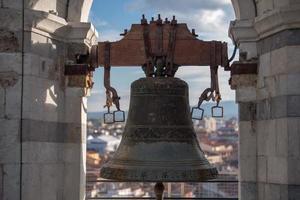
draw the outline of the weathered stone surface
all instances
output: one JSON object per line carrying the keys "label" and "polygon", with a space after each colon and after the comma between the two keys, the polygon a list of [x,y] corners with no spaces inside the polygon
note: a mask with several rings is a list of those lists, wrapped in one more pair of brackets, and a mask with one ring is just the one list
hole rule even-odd
{"label": "weathered stone surface", "polygon": [[232,75],[231,80],[231,88],[234,89],[241,86],[244,87],[252,87],[256,85],[257,83],[257,75],[249,74],[245,74],[241,75]]}
{"label": "weathered stone surface", "polygon": [[[20,112],[21,105],[21,101],[20,103],[21,97],[21,79],[19,75],[16,83],[6,88],[6,96],[5,103],[6,101],[5,110],[5,118],[10,119],[20,119],[21,115],[21,110]],[[15,77],[15,75],[13,79],[17,78]]]}
{"label": "weathered stone surface", "polygon": [[298,185],[289,185],[288,188],[288,199],[291,200],[296,200],[300,199],[300,186]]}
{"label": "weathered stone surface", "polygon": [[[287,121],[291,119],[282,118],[284,119],[276,119],[275,122],[276,143],[276,155],[279,156],[289,156],[289,137]],[[296,139],[297,141],[297,138],[293,138]]]}
{"label": "weathered stone surface", "polygon": [[44,78],[41,78],[33,76],[24,76],[24,94],[23,103],[24,107],[23,112],[23,117],[29,119],[48,121],[52,121],[53,122],[58,120],[59,112],[64,112],[64,105],[60,102],[63,102],[62,92],[60,87],[56,81],[49,80]]}
{"label": "weathered stone surface", "polygon": [[4,176],[3,171],[3,167],[1,163],[0,165],[0,197],[3,197],[3,174]]}
{"label": "weathered stone surface", "polygon": [[[87,99],[85,96],[85,91],[81,88],[71,88],[67,87],[65,91],[66,98],[64,103],[65,109],[65,110],[62,120],[64,120],[66,122],[76,122],[81,123],[82,119],[86,119]],[[81,97],[81,99],[79,102],[78,97]]]}
{"label": "weathered stone surface", "polygon": [[56,40],[51,39],[43,35],[32,32],[28,33],[26,33],[25,37],[29,39],[30,42],[25,43],[25,52],[28,53],[33,53],[40,56],[50,60],[51,59],[56,59],[60,55],[65,55],[65,45],[62,41]]}
{"label": "weathered stone surface", "polygon": [[18,73],[16,74],[21,74],[22,72],[22,57],[21,53],[13,53],[1,52],[0,55],[0,61],[1,65],[0,72],[13,72],[11,71]]}
{"label": "weathered stone surface", "polygon": [[91,7],[93,1],[75,0],[71,0],[70,2],[69,11],[68,20],[71,21],[83,22],[87,22],[89,14],[89,11]]}
{"label": "weathered stone surface", "polygon": [[[67,1],[57,1],[35,0],[25,1],[26,8],[31,8],[25,10],[24,61],[24,67],[22,63],[21,47],[22,41],[22,14],[21,10],[22,0],[0,0],[0,7],[0,69],[0,175],[0,200],[19,200],[20,186],[22,186],[22,199],[27,200],[37,199],[50,200],[54,199],[58,200],[71,199],[83,200],[85,193],[85,144],[81,143],[86,141],[86,101],[82,89],[66,91],[65,84],[64,67],[66,54],[86,53],[89,46],[95,42],[96,32],[90,23],[83,23],[78,22],[87,19],[87,14],[92,1],[80,1],[83,5],[77,8],[81,11],[75,14],[81,18],[70,23],[66,22],[67,14]],[[20,138],[20,130],[22,130],[23,149],[22,147],[23,163],[22,173],[23,183],[20,183],[20,170],[19,166],[21,149],[19,144]],[[72,52],[68,52],[75,43],[81,43]],[[24,127],[20,128],[20,120],[22,116]],[[73,6],[80,0],[68,4]],[[23,112],[21,112],[21,104],[23,100]],[[22,66],[25,74],[22,78]],[[70,41],[72,45],[67,46]],[[20,96],[23,90],[23,97]],[[67,109],[64,104],[68,104]],[[5,77],[1,76],[5,73]]]}
{"label": "weathered stone surface", "polygon": [[269,98],[269,96],[268,89],[265,87],[261,88],[257,88],[257,100],[263,100]]}
{"label": "weathered stone surface", "polygon": [[262,100],[271,97],[281,96],[288,95],[299,95],[300,93],[300,74],[298,73],[292,73],[290,74],[283,74],[266,77],[261,76],[259,77],[257,93],[257,100]]}
{"label": "weathered stone surface", "polygon": [[19,140],[20,142],[19,127],[20,121],[18,120],[14,120],[0,119],[0,128],[1,132],[0,141],[0,163],[2,164],[6,164],[11,163],[9,164],[18,163],[20,160],[20,145]]}
{"label": "weathered stone surface", "polygon": [[258,184],[257,182],[257,200],[264,200],[265,192],[265,183],[263,183],[259,182]]}
{"label": "weathered stone surface", "polygon": [[[63,192],[65,188],[65,165],[62,163],[55,163],[53,164],[46,164],[40,165],[40,170],[43,175],[42,177],[41,175],[41,185],[42,185],[41,189],[42,199],[47,200],[53,200],[51,199],[62,200],[67,199],[69,198],[64,198],[63,193]],[[77,185],[79,183],[77,182],[73,182],[73,187]],[[78,199],[78,196],[76,195],[75,199]],[[77,193],[74,188],[73,192]],[[75,175],[76,178],[79,175]],[[73,175],[76,174],[75,172]]]}
{"label": "weathered stone surface", "polygon": [[81,163],[82,159],[85,159],[85,155],[84,152],[87,151],[83,148],[87,146],[84,144],[77,144],[71,143],[73,144],[67,143],[65,145],[64,143],[61,152],[63,159],[65,163]]}
{"label": "weathered stone surface", "polygon": [[256,132],[257,134],[257,155],[262,156],[272,156],[276,155],[276,135],[275,128],[276,128],[274,120],[265,120],[261,121],[257,121],[255,122],[257,126]]}
{"label": "weathered stone surface", "polygon": [[45,173],[43,174],[41,170],[39,165],[28,163],[24,163],[22,166],[22,171],[23,175],[22,180],[23,185],[22,190],[22,197],[24,200],[39,199],[43,199],[43,195],[41,191],[41,190],[43,187],[41,180],[43,176],[47,176],[49,175]]}
{"label": "weathered stone surface", "polygon": [[36,55],[37,54],[26,53],[24,56],[24,74],[27,75],[31,75],[38,76],[43,66],[41,64],[42,62],[40,56]]}
{"label": "weathered stone surface", "polygon": [[286,6],[290,5],[289,4],[289,1],[275,0],[274,1],[274,7],[279,8]]}
{"label": "weathered stone surface", "polygon": [[272,156],[268,156],[267,165],[267,179],[268,183],[283,184],[287,184],[288,182],[288,160],[286,157]]}
{"label": "weathered stone surface", "polygon": [[[288,157],[288,165],[287,169],[288,177],[288,184],[294,185],[298,185],[299,186],[298,189],[300,188],[300,157]],[[300,194],[300,191],[299,192]]]}
{"label": "weathered stone surface", "polygon": [[[232,23],[230,32],[243,51],[240,52],[249,52],[254,51],[247,45],[254,40],[257,45],[257,50],[259,63],[257,83],[252,85],[256,90],[256,97],[249,102],[244,102],[249,98],[242,98],[248,96],[246,91],[240,92],[246,87],[238,80],[245,78],[241,76],[231,78],[234,84],[232,88],[237,89],[237,94],[239,105],[240,121],[245,124],[248,121],[254,125],[257,136],[257,143],[252,146],[257,150],[256,161],[257,170],[256,174],[257,180],[252,183],[257,185],[257,190],[253,189],[252,194],[244,191],[249,191],[249,184],[241,183],[241,191],[240,195],[242,200],[254,199],[263,200],[283,200],[300,199],[299,179],[299,156],[300,152],[299,119],[300,100],[299,95],[300,89],[299,62],[300,52],[299,5],[292,0],[283,1],[273,0],[256,0],[257,15],[247,20],[249,22],[254,19],[254,23],[245,27],[245,20],[238,20],[234,23]],[[240,134],[240,144],[244,144],[251,139],[244,136],[248,133],[245,125],[241,125]],[[243,167],[248,169],[247,161],[240,159],[241,181],[243,177],[250,178],[244,173]],[[246,148],[240,147],[241,156]],[[257,36],[250,30],[254,27]],[[241,4],[245,5],[246,3],[242,1],[237,1]],[[244,56],[239,59],[244,59],[248,56]]]}
{"label": "weathered stone surface", "polygon": [[288,156],[298,158],[300,157],[300,119],[298,118],[290,118],[286,120],[288,124],[284,125],[287,127],[288,137],[288,153],[287,151]]}
{"label": "weathered stone surface", "polygon": [[244,181],[240,182],[240,186],[239,199],[244,200],[242,199],[253,200],[257,200],[257,184],[252,182],[242,182]]}
{"label": "weathered stone surface", "polygon": [[267,180],[267,157],[265,156],[258,156],[257,159],[257,181],[260,182],[266,182]]}
{"label": "weathered stone surface", "polygon": [[20,50],[20,42],[19,42],[17,37],[16,37],[14,32],[1,29],[0,30],[0,52],[15,52]]}
{"label": "weathered stone surface", "polygon": [[243,3],[237,0],[233,0],[232,2],[235,12],[237,19],[245,20],[246,19],[251,19],[255,17],[255,5],[250,0],[249,2],[247,1],[243,2]]}
{"label": "weathered stone surface", "polygon": [[[0,26],[0,30],[6,30],[14,32],[15,36],[18,35],[17,38],[20,38],[19,40],[19,42],[21,38],[22,22],[22,14],[20,10],[8,9],[4,8],[0,8],[0,19],[2,19]],[[19,32],[18,33],[18,34],[15,33]],[[17,43],[20,44],[20,42]]]}
{"label": "weathered stone surface", "polygon": [[258,15],[262,15],[266,14],[271,11],[272,11],[274,7],[273,0],[260,0],[262,1],[257,1],[257,9]]}
{"label": "weathered stone surface", "polygon": [[296,185],[281,184],[259,183],[258,186],[258,200],[298,200],[300,196],[300,186]]}
{"label": "weathered stone surface", "polygon": [[3,200],[20,199],[19,193],[20,185],[20,164],[16,163],[17,164],[6,164],[2,165],[3,175]]}
{"label": "weathered stone surface", "polygon": [[243,42],[245,43],[240,43],[239,48],[240,52],[244,52],[248,53],[246,55],[246,60],[256,59],[257,57],[257,46],[256,42]]}
{"label": "weathered stone surface", "polygon": [[6,100],[5,89],[1,87],[0,88],[0,119],[4,118],[5,114],[5,106],[6,102],[5,102]]}
{"label": "weathered stone surface", "polygon": [[82,145],[86,145],[84,144],[66,143],[60,143],[40,142],[25,142],[23,145],[24,152],[23,157],[23,161],[29,163],[35,164],[54,163],[67,163],[71,164],[72,163],[74,164],[81,163],[82,155],[83,157],[82,152],[85,152]]}
{"label": "weathered stone surface", "polygon": [[256,125],[257,124],[250,121],[240,121],[239,124],[239,129],[241,134],[239,136],[239,155],[242,156],[256,156],[257,154],[257,140]]}
{"label": "weathered stone surface", "polygon": [[46,142],[67,143],[81,143],[82,141],[82,126],[83,125],[74,123],[52,122],[34,120],[24,119],[23,122],[23,131],[24,129],[23,140],[24,142],[28,141],[28,142],[32,141],[33,142]]}
{"label": "weathered stone surface", "polygon": [[281,74],[298,73],[300,72],[298,59],[300,55],[300,47],[298,46],[285,46],[278,49],[273,50],[267,53],[265,54],[267,55],[262,55],[260,59],[261,63],[260,62],[261,67],[259,68],[266,68],[264,69],[260,69],[262,77],[263,76],[272,76]]}
{"label": "weathered stone surface", "polygon": [[239,160],[240,174],[239,181],[246,182],[256,182],[257,178],[257,160],[256,156],[239,156]]}
{"label": "weathered stone surface", "polygon": [[6,8],[21,9],[22,9],[22,0],[3,0],[3,7]]}
{"label": "weathered stone surface", "polygon": [[24,142],[23,143],[23,161],[26,163],[36,164],[51,163],[56,163],[63,162],[63,144],[59,143],[41,142],[36,141],[32,142],[28,141]]}
{"label": "weathered stone surface", "polygon": [[258,43],[258,48],[259,54],[264,54],[270,52],[274,50],[279,49],[285,46],[293,46],[300,45],[300,29],[291,29],[289,30],[285,30],[276,34],[274,34],[264,39],[261,39]]}
{"label": "weathered stone surface", "polygon": [[[64,181],[63,193],[64,199],[79,199],[80,192],[83,188],[81,187],[85,185],[84,184],[82,177],[79,175],[81,174],[80,167],[79,165],[67,164],[65,164],[64,167]],[[79,176],[74,176],[74,174],[76,174]],[[73,184],[76,183],[78,184]]]}
{"label": "weathered stone surface", "polygon": [[[282,96],[278,96],[271,98],[261,100],[256,102],[256,106],[254,103],[254,107],[256,107],[256,118],[252,118],[258,120],[265,120],[281,118],[299,117],[300,115],[300,96],[298,95],[286,95]],[[240,106],[241,111],[246,115],[244,116],[240,112],[241,120],[247,120],[251,119],[249,113],[248,116],[245,112],[249,111],[251,104],[252,103],[241,103]]]}
{"label": "weathered stone surface", "polygon": [[262,55],[259,58],[258,76],[257,81],[257,86],[258,88],[262,88],[265,87],[265,77],[270,74],[271,60],[270,52]]}
{"label": "weathered stone surface", "polygon": [[256,99],[256,88],[252,86],[248,87],[238,87],[236,90],[236,101],[239,102],[255,101]]}
{"label": "weathered stone surface", "polygon": [[279,200],[288,199],[286,198],[281,198],[281,185],[277,184],[266,184],[264,185],[265,189],[264,200]]}
{"label": "weathered stone surface", "polygon": [[19,77],[20,78],[18,74],[14,71],[3,71],[5,72],[0,72],[0,87],[1,87],[5,89],[9,87],[13,87],[18,81]]}
{"label": "weathered stone surface", "polygon": [[292,73],[287,75],[287,93],[285,94],[290,95],[299,95],[300,91],[300,73]]}
{"label": "weathered stone surface", "polygon": [[242,121],[252,121],[256,119],[256,113],[257,111],[256,112],[257,107],[256,109],[256,104],[253,102],[240,102],[239,105],[239,120]]}

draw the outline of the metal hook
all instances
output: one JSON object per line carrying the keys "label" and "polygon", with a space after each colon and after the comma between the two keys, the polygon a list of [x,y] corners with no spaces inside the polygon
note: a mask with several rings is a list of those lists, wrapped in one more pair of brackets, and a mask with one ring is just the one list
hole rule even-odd
{"label": "metal hook", "polygon": [[[116,89],[111,86],[110,83],[110,44],[108,41],[105,45],[105,49],[104,56],[105,60],[104,69],[104,86],[106,89],[106,103],[105,107],[109,108],[108,109],[108,112],[104,114],[104,123],[108,122],[108,123],[120,122],[125,121],[125,112],[120,110],[120,104],[119,102],[120,98],[117,93]],[[123,112],[123,117],[121,120],[117,120],[116,115],[117,112]],[[113,103],[116,107],[117,111],[115,111],[112,113],[110,112],[110,108],[112,105]],[[106,117],[109,117],[107,116],[111,116],[112,120],[111,122],[110,121],[106,121]]]}
{"label": "metal hook", "polygon": [[[208,101],[213,98],[213,89],[211,88],[206,88],[202,93],[200,97],[199,98],[198,104],[197,107],[193,107],[191,112],[192,118],[193,119],[198,120],[202,120],[204,115],[204,110],[201,106],[204,100],[207,101]],[[196,114],[197,111],[201,111],[200,117],[197,117]]]}

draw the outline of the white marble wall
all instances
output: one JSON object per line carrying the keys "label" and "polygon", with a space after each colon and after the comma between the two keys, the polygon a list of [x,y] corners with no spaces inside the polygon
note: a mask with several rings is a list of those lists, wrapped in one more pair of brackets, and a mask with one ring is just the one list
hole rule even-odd
{"label": "white marble wall", "polygon": [[[24,14],[25,30],[23,36],[21,0],[1,0],[0,9],[0,132],[0,200],[15,200],[20,199],[20,193],[23,200],[41,199],[72,200],[77,199],[83,200],[85,193],[85,165],[86,111],[87,103],[83,88],[71,88],[67,86],[67,79],[64,75],[64,65],[67,60],[74,60],[75,53],[85,53],[90,46],[96,41],[97,34],[93,26],[86,22],[90,7],[92,1],[71,0],[73,8],[66,17],[66,1],[46,1],[29,0],[25,2],[26,9]],[[22,38],[24,38],[24,46],[22,46]],[[50,11],[56,9],[57,13]],[[71,12],[76,10],[76,14]]]}
{"label": "white marble wall", "polygon": [[233,75],[232,80],[233,86],[236,90],[236,100],[239,104],[240,124],[240,200],[291,200],[300,199],[300,131],[299,127],[300,113],[300,37],[300,2],[289,0],[257,0],[254,11],[250,5],[248,11],[242,12],[245,6],[251,3],[251,1],[234,1],[236,6],[241,6],[235,8],[238,20],[231,22],[230,33],[237,41],[241,51],[245,56],[241,57],[241,62],[258,62],[258,75]]}

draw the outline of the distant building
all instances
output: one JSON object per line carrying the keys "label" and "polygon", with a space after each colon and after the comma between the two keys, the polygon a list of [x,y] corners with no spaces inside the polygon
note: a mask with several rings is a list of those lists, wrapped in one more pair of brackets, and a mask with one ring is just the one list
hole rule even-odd
{"label": "distant building", "polygon": [[87,140],[87,150],[94,151],[98,152],[98,153],[103,155],[103,154],[111,152],[115,152],[120,143],[121,139],[119,137],[115,137],[110,135],[100,135],[102,136],[92,137],[94,136],[89,136]]}
{"label": "distant building", "polygon": [[106,148],[108,144],[107,141],[101,139],[96,137],[94,137],[90,135],[89,137],[88,135],[87,142],[87,150],[89,151],[93,151],[97,152],[102,155],[105,154]]}
{"label": "distant building", "polygon": [[217,122],[215,118],[211,117],[207,118],[204,118],[205,126],[205,130],[206,128],[207,132],[213,132],[217,130]]}

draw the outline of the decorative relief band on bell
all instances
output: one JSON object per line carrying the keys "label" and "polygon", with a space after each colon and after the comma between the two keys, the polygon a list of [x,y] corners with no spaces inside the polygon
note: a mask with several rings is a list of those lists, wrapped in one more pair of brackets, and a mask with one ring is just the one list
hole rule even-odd
{"label": "decorative relief band on bell", "polygon": [[108,167],[103,167],[101,170],[101,177],[106,178],[106,177],[113,180],[135,181],[152,182],[156,182],[158,179],[162,182],[180,182],[184,180],[186,182],[195,182],[204,181],[210,179],[217,178],[218,173],[216,168],[203,169],[189,170],[185,169],[180,170],[172,169],[163,169],[165,170],[159,169],[155,170],[143,169],[138,169],[140,170],[135,169],[131,170],[132,169],[122,169],[118,168],[116,169]]}
{"label": "decorative relief band on bell", "polygon": [[150,128],[145,126],[146,127],[128,126],[130,127],[126,127],[126,132],[127,134],[123,137],[124,139],[137,140],[155,141],[159,140],[164,141],[174,140],[175,141],[188,141],[196,139],[196,136],[193,129],[190,128],[192,127],[170,127],[172,126],[166,127],[154,127]]}
{"label": "decorative relief band on bell", "polygon": [[207,166],[207,165],[209,162],[208,161],[204,159],[200,160],[201,159],[193,160],[183,160],[185,159],[177,160],[163,160],[166,162],[152,160],[150,161],[148,160],[146,165],[144,159],[143,161],[133,160],[128,160],[116,159],[111,163],[112,168],[117,167],[115,168],[126,165],[130,166],[130,168],[142,168],[146,166],[150,166],[158,168],[164,168],[168,169],[169,168],[182,169],[187,166],[194,170],[203,169],[207,169],[203,166]]}

